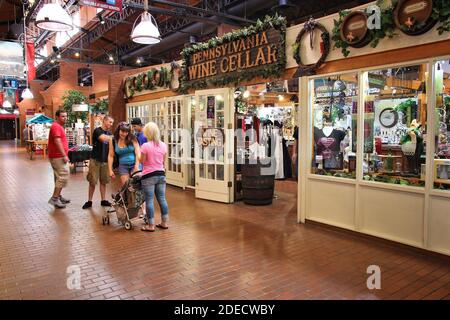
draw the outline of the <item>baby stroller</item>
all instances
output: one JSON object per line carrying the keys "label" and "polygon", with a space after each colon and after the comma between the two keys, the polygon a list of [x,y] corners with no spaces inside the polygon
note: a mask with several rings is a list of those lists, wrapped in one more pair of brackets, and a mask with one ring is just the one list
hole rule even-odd
{"label": "baby stroller", "polygon": [[127,231],[132,229],[132,221],[142,218],[142,205],[145,201],[144,193],[141,184],[141,171],[137,171],[132,174],[127,182],[116,194],[112,194],[112,207],[106,211],[102,218],[103,225],[110,224],[110,213],[115,212],[119,223],[123,225]]}

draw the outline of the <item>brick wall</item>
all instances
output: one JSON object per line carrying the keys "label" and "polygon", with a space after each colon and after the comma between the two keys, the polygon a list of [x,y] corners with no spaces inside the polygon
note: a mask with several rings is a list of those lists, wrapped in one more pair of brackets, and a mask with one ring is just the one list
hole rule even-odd
{"label": "brick wall", "polygon": [[89,67],[93,73],[93,87],[81,87],[78,83],[78,68],[87,68],[87,64],[83,63],[66,62],[62,61],[60,67],[60,78],[51,85],[46,91],[42,93],[45,105],[49,107],[52,115],[57,111],[62,104],[62,98],[65,92],[71,89],[80,91],[87,97],[91,94],[108,90],[108,76],[109,74],[119,70],[119,66],[113,65],[108,65],[90,64]]}
{"label": "brick wall", "polygon": [[21,132],[23,131],[26,115],[26,109],[35,109],[36,113],[42,106],[42,110],[47,116],[52,117],[62,104],[62,98],[65,92],[71,89],[80,91],[88,98],[90,94],[108,91],[108,79],[110,74],[119,71],[120,66],[114,65],[108,65],[90,64],[89,67],[93,73],[93,87],[82,87],[78,85],[78,69],[87,67],[87,63],[66,62],[61,60],[60,65],[60,78],[53,83],[39,80],[35,80],[30,83],[30,90],[33,92],[34,98],[23,100],[19,105],[21,128]]}

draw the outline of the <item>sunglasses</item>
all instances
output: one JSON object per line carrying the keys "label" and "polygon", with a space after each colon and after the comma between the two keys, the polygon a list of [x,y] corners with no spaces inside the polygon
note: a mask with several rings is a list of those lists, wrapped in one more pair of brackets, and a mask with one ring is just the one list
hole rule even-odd
{"label": "sunglasses", "polygon": [[130,124],[129,124],[125,122],[120,122],[118,125],[120,129],[130,129]]}

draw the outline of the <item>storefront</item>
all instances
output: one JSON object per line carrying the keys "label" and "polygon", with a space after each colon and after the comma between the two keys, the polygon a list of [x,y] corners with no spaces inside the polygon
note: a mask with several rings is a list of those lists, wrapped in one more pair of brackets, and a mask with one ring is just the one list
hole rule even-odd
{"label": "storefront", "polygon": [[[239,30],[225,40],[213,39],[207,43],[184,51],[185,62],[189,60],[189,66],[185,66],[185,72],[181,90],[186,95],[176,95],[173,90],[174,86],[166,75],[176,75],[177,63],[153,67],[138,74],[124,76],[125,93],[129,98],[126,108],[127,121],[135,117],[141,118],[143,122],[153,121],[159,125],[163,139],[168,144],[169,153],[166,165],[168,183],[179,187],[195,189],[195,194],[197,198],[229,203],[241,200],[243,196],[241,165],[251,155],[256,158],[266,157],[266,151],[261,154],[263,147],[259,136],[260,130],[265,136],[272,132],[274,125],[285,126],[278,131],[280,138],[279,143],[280,147],[277,168],[281,168],[274,178],[281,182],[288,178],[293,182],[292,193],[296,191],[294,167],[291,160],[295,142],[293,138],[298,100],[298,82],[281,80],[267,83],[257,79],[269,73],[278,75],[272,79],[277,80],[284,72],[285,59],[284,50],[277,51],[277,46],[285,47],[285,21],[281,18],[263,20],[259,27],[243,30]],[[236,86],[238,78],[245,79],[244,85]],[[245,75],[239,73],[238,67],[246,71]],[[284,161],[288,163],[283,167],[278,164]],[[274,189],[272,185],[271,201]],[[281,149],[284,144],[286,151]]]}
{"label": "storefront", "polygon": [[[382,39],[375,49],[368,46],[360,48],[350,48],[351,56],[343,61],[338,49],[331,52],[324,67],[315,75],[301,78],[301,101],[300,141],[301,153],[299,195],[299,220],[320,222],[449,255],[450,251],[450,200],[448,168],[449,159],[448,146],[449,74],[450,34],[439,35],[435,27],[421,35],[409,35],[397,30],[397,35],[391,39]],[[339,22],[339,15],[318,20],[331,33],[334,19]]]}
{"label": "storefront", "polygon": [[[285,126],[279,133],[288,142],[284,144],[293,149],[294,128],[298,125],[298,222],[313,221],[363,233],[444,254],[450,254],[450,126],[449,122],[450,108],[450,32],[438,33],[439,24],[422,23],[411,29],[406,22],[412,22],[402,12],[427,8],[422,5],[418,7],[401,7],[395,15],[400,22],[392,38],[376,39],[368,27],[362,34],[357,34],[367,25],[367,14],[363,23],[356,18],[344,20],[347,15],[334,15],[319,19],[313,24],[286,28],[285,63],[280,71],[270,47],[261,53],[251,53],[251,45],[239,41],[239,34],[230,35],[226,41],[214,38],[214,51],[210,42],[184,52],[185,74],[179,81],[187,94],[180,95],[168,89],[131,99],[126,108],[127,119],[137,117],[158,123],[169,146],[169,157],[166,164],[168,183],[185,188],[194,188],[198,198],[230,203],[239,200],[239,171],[238,160],[243,154],[267,154],[260,142],[262,136],[253,137],[247,131],[260,127],[256,132],[268,133],[261,121],[268,124],[281,120]],[[255,58],[264,68],[245,74],[247,66],[255,67]],[[257,48],[265,47],[264,36],[252,40]],[[331,46],[338,43],[350,55],[345,58],[339,49],[331,50]],[[226,73],[231,69],[241,70],[241,76],[235,79]],[[354,12],[366,11],[367,5],[350,10]],[[293,176],[297,176],[295,164],[291,163]],[[394,14],[383,8],[381,15]],[[273,44],[274,34],[266,41]],[[368,44],[376,40],[375,48]],[[295,151],[289,150],[289,159]]]}

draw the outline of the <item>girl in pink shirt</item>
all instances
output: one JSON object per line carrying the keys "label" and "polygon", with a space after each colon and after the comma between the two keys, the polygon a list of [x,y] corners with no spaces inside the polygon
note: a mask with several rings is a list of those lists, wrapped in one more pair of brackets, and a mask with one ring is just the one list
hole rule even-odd
{"label": "girl in pink shirt", "polygon": [[[165,143],[160,140],[160,132],[158,126],[153,122],[149,122],[144,128],[144,134],[148,141],[141,146],[141,156],[140,161],[143,165],[142,178],[142,184],[145,196],[146,210],[148,224],[142,228],[142,231],[152,232],[155,231],[155,227],[163,229],[168,229],[168,221],[169,217],[168,212],[168,207],[165,195],[166,183],[164,164],[165,157],[167,153],[167,147]],[[153,201],[155,193],[161,210],[161,223],[156,225],[154,221],[154,206]]]}

